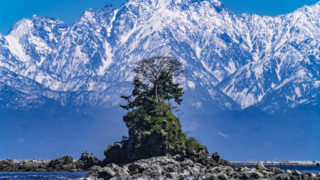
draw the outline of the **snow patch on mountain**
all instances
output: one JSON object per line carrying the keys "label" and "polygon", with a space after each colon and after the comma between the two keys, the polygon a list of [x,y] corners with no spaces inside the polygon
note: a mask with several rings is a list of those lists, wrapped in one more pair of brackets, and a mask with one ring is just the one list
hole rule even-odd
{"label": "snow patch on mountain", "polygon": [[[318,104],[320,81],[320,20],[320,3],[310,6],[305,6],[289,14],[272,17],[244,14],[238,15],[225,8],[222,3],[217,0],[180,1],[168,0],[130,0],[117,9],[108,5],[97,11],[90,9],[84,12],[80,19],[70,28],[60,21],[50,18],[34,16],[30,19],[23,19],[16,24],[8,35],[0,37],[0,78],[2,97],[10,88],[16,90],[13,96],[18,96],[20,92],[39,103],[45,99],[55,101],[64,105],[110,105],[120,101],[118,97],[130,91],[130,82],[134,76],[131,70],[137,62],[145,58],[158,55],[171,56],[180,60],[187,72],[178,80],[185,88],[188,95],[192,94],[193,101],[189,105],[199,108],[204,108],[206,103],[213,105],[218,109],[243,109],[253,106],[265,111],[272,112],[310,103]],[[17,77],[24,79],[17,84]],[[27,105],[20,100],[15,103]]]}

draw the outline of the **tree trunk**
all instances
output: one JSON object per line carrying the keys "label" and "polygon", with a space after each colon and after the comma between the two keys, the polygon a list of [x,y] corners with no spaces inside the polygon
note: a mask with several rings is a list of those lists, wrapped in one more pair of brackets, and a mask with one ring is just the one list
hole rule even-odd
{"label": "tree trunk", "polygon": [[158,104],[158,100],[157,87],[157,82],[155,85],[155,90],[156,100],[156,104]]}

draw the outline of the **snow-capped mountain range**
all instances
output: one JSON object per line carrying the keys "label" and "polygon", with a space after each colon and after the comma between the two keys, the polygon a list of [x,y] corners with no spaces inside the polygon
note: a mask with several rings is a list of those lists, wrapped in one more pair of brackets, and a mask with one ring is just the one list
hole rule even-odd
{"label": "snow-capped mountain range", "polygon": [[304,105],[318,105],[320,96],[320,2],[310,6],[305,6],[289,14],[275,17],[270,17],[247,14],[236,14],[224,7],[222,3],[217,0],[130,0],[117,9],[109,5],[97,11],[91,10],[84,12],[81,18],[69,27],[59,20],[34,15],[31,19],[23,19],[14,26],[8,35],[0,35],[0,107],[5,108],[22,108],[39,106],[49,102],[69,106],[91,105],[96,106],[114,106],[120,103],[119,95],[130,93],[131,88],[130,84],[134,76],[130,71],[141,59],[159,55],[171,56],[180,60],[188,73],[177,80],[185,87],[186,95],[190,105],[200,109],[204,104],[214,104],[219,109],[243,109],[253,106],[267,112],[272,112]]}

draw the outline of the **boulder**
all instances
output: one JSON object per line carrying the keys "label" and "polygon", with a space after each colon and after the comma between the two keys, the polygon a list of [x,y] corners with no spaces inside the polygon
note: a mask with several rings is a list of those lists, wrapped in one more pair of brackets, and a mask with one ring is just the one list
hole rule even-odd
{"label": "boulder", "polygon": [[47,168],[48,168],[49,171],[74,171],[72,170],[76,169],[76,164],[74,162],[72,157],[70,156],[64,156],[64,157],[50,161]]}
{"label": "boulder", "polygon": [[184,169],[182,173],[183,176],[186,177],[191,175],[190,171],[189,171],[185,169]]}
{"label": "boulder", "polygon": [[292,175],[301,176],[303,174],[297,170],[294,170],[292,173]]}
{"label": "boulder", "polygon": [[77,161],[76,166],[79,169],[84,170],[88,170],[92,167],[96,165],[99,165],[100,164],[100,160],[99,162],[98,158],[91,154],[91,156],[88,152],[84,152],[83,154],[82,152],[80,159]]}
{"label": "boulder", "polygon": [[186,167],[187,166],[191,167],[194,166],[194,162],[193,161],[189,159],[186,159],[180,163],[182,167]]}
{"label": "boulder", "polygon": [[14,171],[14,161],[11,159],[6,159],[8,160],[4,160],[0,161],[0,171]]}
{"label": "boulder", "polygon": [[220,158],[220,154],[219,156],[218,152],[216,152],[212,154],[212,159],[217,162],[219,162]]}
{"label": "boulder", "polygon": [[301,176],[296,175],[292,175],[291,173],[290,178],[290,180],[300,180],[301,178]]}
{"label": "boulder", "polygon": [[313,173],[304,173],[302,176],[304,180],[313,180],[317,178],[315,174]]}
{"label": "boulder", "polygon": [[22,171],[37,171],[37,169],[42,168],[46,168],[42,166],[41,167],[38,165],[39,164],[31,160],[26,160],[24,161],[20,161],[17,166],[17,169],[15,170]]}
{"label": "boulder", "polygon": [[258,172],[254,172],[251,174],[251,178],[258,179],[260,179],[264,177],[264,175],[262,173]]}
{"label": "boulder", "polygon": [[256,167],[257,170],[262,171],[266,169],[263,162],[261,161],[259,161]]}
{"label": "boulder", "polygon": [[178,166],[177,166],[174,164],[170,164],[172,163],[166,165],[162,168],[169,172],[177,172],[178,170]]}
{"label": "boulder", "polygon": [[145,163],[132,163],[134,164],[130,164],[128,167],[128,168],[130,172],[130,174],[136,174],[141,173],[149,166]]}
{"label": "boulder", "polygon": [[290,180],[290,176],[288,174],[284,173],[280,174],[278,174],[275,178],[278,180]]}
{"label": "boulder", "polygon": [[109,179],[117,175],[116,174],[110,167],[105,167],[103,168],[98,169],[98,178]]}
{"label": "boulder", "polygon": [[103,167],[100,166],[96,166],[98,165],[92,167],[88,170],[93,171],[99,171],[97,170]]}
{"label": "boulder", "polygon": [[219,152],[215,152],[215,153],[211,155],[213,156],[211,156],[213,160],[214,160],[216,164],[226,166],[232,166],[232,165],[229,161],[222,159],[218,153]]}
{"label": "boulder", "polygon": [[278,168],[273,168],[275,167],[271,168],[270,167],[270,171],[276,175],[279,174],[283,174],[284,172],[284,171]]}
{"label": "boulder", "polygon": [[200,174],[200,168],[198,167],[193,167],[193,169],[192,167],[190,171],[193,176],[198,177]]}
{"label": "boulder", "polygon": [[242,180],[243,179],[246,180],[251,178],[251,173],[247,172],[242,172],[240,176]]}
{"label": "boulder", "polygon": [[169,173],[168,173],[166,177],[172,179],[177,179],[179,175],[177,172],[171,172]]}
{"label": "boulder", "polygon": [[228,180],[229,179],[227,175],[225,174],[219,174],[218,177],[219,180]]}

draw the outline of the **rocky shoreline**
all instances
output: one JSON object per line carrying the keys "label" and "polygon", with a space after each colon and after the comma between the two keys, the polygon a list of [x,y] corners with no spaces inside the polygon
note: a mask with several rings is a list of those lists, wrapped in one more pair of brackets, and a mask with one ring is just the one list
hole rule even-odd
{"label": "rocky shoreline", "polygon": [[99,161],[96,157],[86,152],[81,155],[80,159],[75,160],[70,156],[65,156],[61,158],[52,160],[23,160],[19,161],[10,159],[0,161],[0,171],[13,172],[74,172],[85,171],[90,172],[82,179],[93,180],[97,179],[128,180],[149,180],[153,179],[157,180],[164,179],[164,180],[169,179],[177,180],[186,179],[210,179],[214,180],[259,179],[299,180],[320,180],[320,173],[302,173],[296,170],[283,170],[274,167],[266,169],[263,162],[259,162],[255,168],[249,168],[245,167],[241,168],[234,168],[230,162],[220,158],[219,154],[215,153],[210,156],[208,153],[202,153],[188,157],[180,154],[172,155],[169,154],[162,156],[153,157],[145,159],[141,159],[133,162],[116,164],[117,163],[109,163],[105,164],[103,161]]}
{"label": "rocky shoreline", "polygon": [[[268,167],[289,167],[287,166],[296,167],[306,166],[311,167],[320,166],[320,161],[266,161],[262,163]],[[230,163],[234,166],[241,167],[249,167],[258,166],[256,165],[260,162],[258,161],[248,161],[244,162],[240,161],[234,161]]]}
{"label": "rocky shoreline", "polygon": [[93,166],[101,164],[101,163],[96,157],[85,152],[81,155],[80,159],[76,160],[72,159],[74,158],[70,156],[65,156],[61,158],[52,160],[15,160],[11,159],[1,160],[0,163],[0,172],[55,172],[70,172],[83,171],[87,171]]}
{"label": "rocky shoreline", "polygon": [[164,179],[171,179],[176,180],[185,179],[192,180],[190,179],[220,180],[253,179],[266,179],[289,180],[320,180],[320,173],[316,174],[312,173],[302,173],[296,170],[295,171],[287,170],[282,170],[278,168],[265,168],[262,162],[259,163],[256,168],[234,168],[226,161],[221,159],[217,153],[208,158],[209,161],[213,160],[216,163],[211,163],[205,164],[201,163],[200,159],[188,159],[188,158],[181,160],[179,156],[171,156],[169,155],[139,160],[135,162],[123,165],[119,165],[112,163],[103,167],[97,166],[92,167],[89,174],[87,175],[85,179],[105,179],[120,180],[125,179],[132,180],[146,180],[153,179],[157,180]]}
{"label": "rocky shoreline", "polygon": [[88,175],[81,179],[88,180],[103,179],[120,180],[126,179],[129,180],[149,180],[153,179],[158,180],[162,179],[167,180],[171,179],[176,180],[185,179],[189,180],[194,179],[231,180],[242,179],[268,179],[291,180],[320,180],[320,173],[302,173],[296,170],[282,170],[278,168],[265,168],[262,162],[259,162],[255,168],[249,168],[245,167],[241,168],[234,168],[228,161],[221,159],[218,153],[213,154],[212,156],[195,158],[195,157],[186,158],[179,155],[168,155],[143,159],[133,162],[125,164],[121,164],[110,163],[105,165],[94,156],[84,152],[79,160],[75,160],[70,156],[65,156],[61,158],[49,161],[41,160],[25,160],[21,161],[9,160],[4,160],[0,161],[0,171],[35,172],[58,172],[67,171],[71,172],[82,171],[89,171]]}

